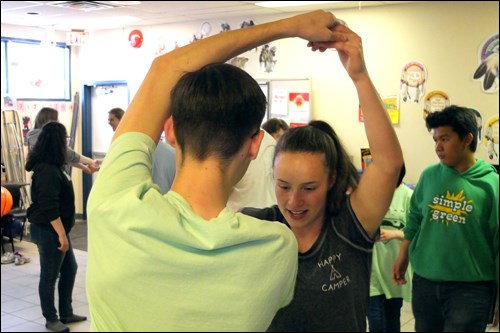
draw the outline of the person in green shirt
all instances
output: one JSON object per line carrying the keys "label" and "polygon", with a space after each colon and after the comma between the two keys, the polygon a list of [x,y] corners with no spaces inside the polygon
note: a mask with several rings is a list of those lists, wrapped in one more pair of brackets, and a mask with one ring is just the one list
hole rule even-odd
{"label": "person in green shirt", "polygon": [[440,162],[427,167],[420,176],[412,197],[403,241],[399,255],[393,266],[393,278],[396,284],[404,284],[406,280],[404,274],[410,260],[414,272],[412,280],[412,307],[415,319],[415,331],[420,332],[484,332],[494,305],[498,287],[499,261],[499,218],[498,213],[499,191],[499,177],[494,167],[475,156],[478,130],[477,123],[472,109],[454,105],[426,116],[426,127],[431,131],[435,144],[435,150]]}
{"label": "person in green shirt", "polygon": [[412,270],[410,265],[406,273],[408,283],[403,285],[395,285],[392,281],[392,266],[399,253],[401,243],[404,238],[404,234],[403,230],[406,225],[406,217],[413,190],[402,182],[407,171],[404,164],[400,174],[396,190],[392,199],[391,204],[382,222],[380,229],[380,236],[374,246],[373,250],[372,265],[370,283],[370,301],[367,315],[370,332],[401,332],[401,309],[404,301],[411,302],[411,279]]}

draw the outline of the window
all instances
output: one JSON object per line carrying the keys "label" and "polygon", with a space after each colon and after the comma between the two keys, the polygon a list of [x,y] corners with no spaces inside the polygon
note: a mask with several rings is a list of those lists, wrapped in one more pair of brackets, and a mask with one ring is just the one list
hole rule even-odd
{"label": "window", "polygon": [[40,41],[20,39],[1,38],[2,48],[2,94],[18,100],[63,100],[67,101],[71,100],[70,59],[70,49],[66,44],[42,45]]}

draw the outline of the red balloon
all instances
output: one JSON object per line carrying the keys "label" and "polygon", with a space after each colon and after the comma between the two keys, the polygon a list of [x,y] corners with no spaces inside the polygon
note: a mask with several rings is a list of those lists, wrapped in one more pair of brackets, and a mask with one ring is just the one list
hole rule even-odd
{"label": "red balloon", "polygon": [[13,199],[11,194],[10,191],[5,188],[6,187],[1,186],[1,217],[2,217],[8,213],[11,209],[13,205]]}

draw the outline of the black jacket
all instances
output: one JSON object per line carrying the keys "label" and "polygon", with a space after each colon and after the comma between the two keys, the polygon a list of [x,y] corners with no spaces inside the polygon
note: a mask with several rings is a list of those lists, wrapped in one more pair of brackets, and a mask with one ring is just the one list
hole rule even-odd
{"label": "black jacket", "polygon": [[70,176],[66,172],[63,167],[41,162],[33,165],[27,164],[26,169],[29,171],[33,171],[31,185],[31,204],[27,211],[28,220],[32,223],[43,226],[44,225],[53,229],[50,223],[58,217],[61,217],[62,222],[66,232],[69,233],[75,222],[75,198],[73,186]]}

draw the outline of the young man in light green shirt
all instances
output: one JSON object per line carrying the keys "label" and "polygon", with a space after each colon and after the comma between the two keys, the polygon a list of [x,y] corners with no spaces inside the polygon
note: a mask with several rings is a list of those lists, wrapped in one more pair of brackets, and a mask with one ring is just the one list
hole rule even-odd
{"label": "young man in light green shirt", "polygon": [[[236,55],[265,43],[281,38],[298,37],[314,42],[346,40],[345,34],[334,31],[335,17],[329,12],[318,11],[277,21],[215,35],[178,49],[156,58],[115,133],[112,144],[94,185],[88,201],[89,250],[87,276],[87,293],[93,331],[265,331],[277,311],[291,301],[297,272],[297,243],[292,233],[285,225],[262,221],[228,210],[225,205],[233,187],[243,176],[249,164],[257,155],[263,134],[260,125],[264,116],[266,100],[256,81],[241,69],[223,63]],[[152,157],[165,122],[171,116],[167,123],[166,139],[176,146],[176,175],[170,192],[163,196],[151,177]],[[313,50],[325,51],[313,43],[309,43]]]}

